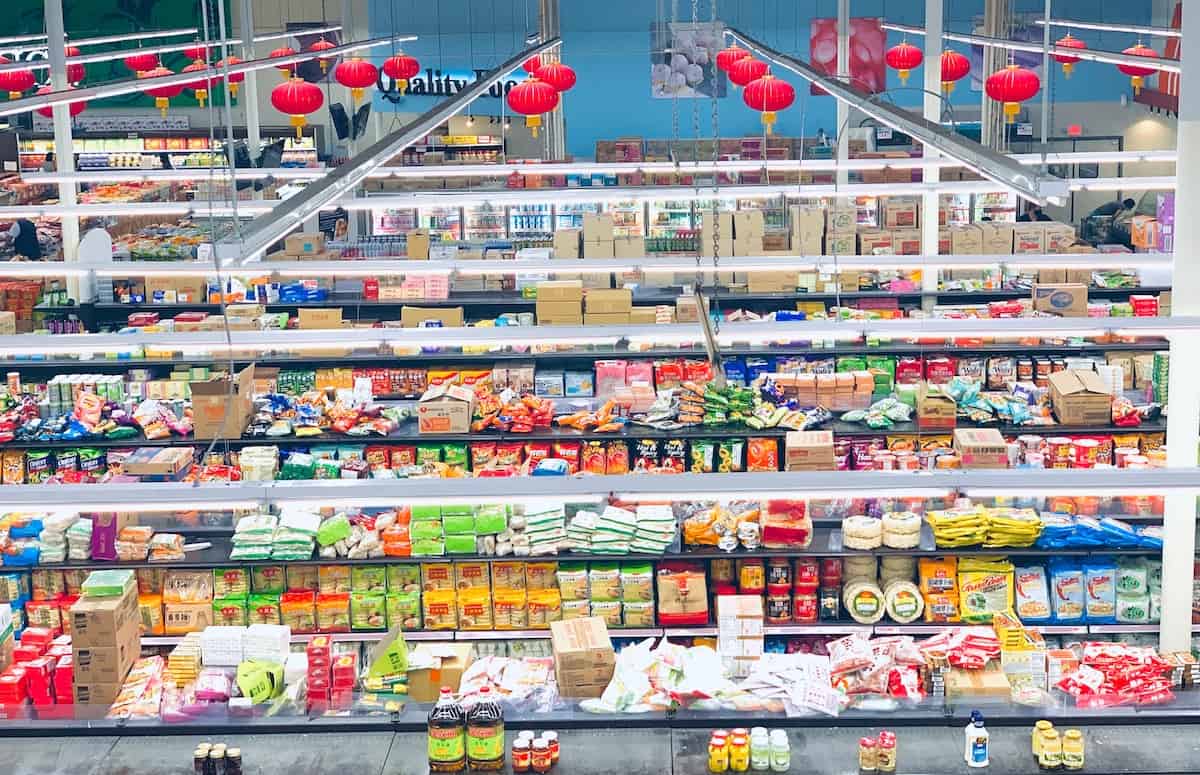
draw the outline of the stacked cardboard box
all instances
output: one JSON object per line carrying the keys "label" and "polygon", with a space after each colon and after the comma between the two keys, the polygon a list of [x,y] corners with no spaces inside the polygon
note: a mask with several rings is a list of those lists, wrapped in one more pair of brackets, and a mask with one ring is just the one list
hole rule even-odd
{"label": "stacked cardboard box", "polygon": [[829,431],[790,431],[785,436],[785,470],[793,471],[835,470],[833,433]]}
{"label": "stacked cardboard box", "polygon": [[595,324],[604,325],[629,323],[632,310],[632,293],[630,289],[590,289],[584,298],[584,323],[590,325]]}
{"label": "stacked cardboard box", "polygon": [[553,240],[553,257],[560,259],[577,259],[581,257],[582,229],[555,229]]}
{"label": "stacked cardboard box", "polygon": [[821,208],[796,205],[791,205],[789,209],[790,233],[791,250],[793,255],[804,256],[813,256],[821,254],[824,234],[824,216]]}
{"label": "stacked cardboard box", "polygon": [[757,256],[762,254],[765,229],[765,223],[763,212],[759,210],[746,210],[733,213],[733,235],[734,239],[733,254],[737,256]]}
{"label": "stacked cardboard box", "polygon": [[715,241],[717,257],[729,257],[734,255],[734,214],[727,212],[717,213],[714,221],[714,213],[710,211],[702,212],[699,251],[701,256],[708,258],[714,257],[714,239]]}
{"label": "stacked cardboard box", "polygon": [[604,619],[598,617],[587,617],[569,620],[551,622],[551,640],[558,691],[561,697],[572,698],[599,697],[612,679],[615,666],[615,655]]}
{"label": "stacked cardboard box", "polygon": [[560,280],[537,283],[536,316],[539,325],[582,325],[583,321],[582,311],[583,293],[582,281],[577,280]]}
{"label": "stacked cardboard box", "polygon": [[646,251],[644,238],[640,236],[624,236],[614,238],[613,243],[613,252],[615,258],[643,258],[647,255]]}
{"label": "stacked cardboard box", "polygon": [[93,571],[125,577],[120,593],[101,597],[86,594],[70,610],[74,677],[74,703],[81,705],[109,705],[116,699],[128,672],[140,654],[140,620],[136,582],[132,571]]}
{"label": "stacked cardboard box", "polygon": [[834,199],[829,201],[826,211],[825,236],[825,247],[824,254],[829,255],[854,255],[856,251],[857,207],[854,199],[839,200]]}
{"label": "stacked cardboard box", "polygon": [[583,258],[613,258],[615,254],[614,237],[614,223],[611,215],[587,213],[583,215]]}

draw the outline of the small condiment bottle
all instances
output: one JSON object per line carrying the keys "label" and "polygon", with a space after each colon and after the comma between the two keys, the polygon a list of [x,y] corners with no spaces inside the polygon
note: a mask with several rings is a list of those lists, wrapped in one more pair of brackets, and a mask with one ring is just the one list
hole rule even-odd
{"label": "small condiment bottle", "polygon": [[535,739],[532,744],[531,766],[533,772],[543,774],[549,772],[552,766],[552,760],[548,742],[543,739]]}
{"label": "small condiment bottle", "polygon": [[224,775],[225,769],[225,751],[214,747],[209,754],[209,763],[211,775]]}
{"label": "small condiment bottle", "polygon": [[1031,737],[1031,741],[1032,753],[1035,760],[1040,766],[1040,755],[1042,734],[1046,731],[1053,728],[1052,722],[1046,720],[1040,720],[1035,723]]}
{"label": "small condiment bottle", "polygon": [[1056,730],[1050,729],[1043,732],[1039,760],[1039,767],[1044,770],[1058,770],[1062,765],[1062,743]]}
{"label": "small condiment bottle", "polygon": [[532,745],[532,741],[537,738],[535,734],[532,730],[523,730],[517,733],[517,739],[521,739],[528,740]]}
{"label": "small condiment bottle", "polygon": [[242,761],[240,748],[232,747],[225,750],[225,771],[226,775],[242,775]]}
{"label": "small condiment bottle", "polygon": [[729,740],[730,762],[730,771],[737,772],[745,772],[749,770],[750,762],[750,745],[747,737],[736,733],[736,729],[734,733]]}
{"label": "small condiment bottle", "polygon": [[197,747],[193,753],[193,769],[194,775],[206,775],[207,769],[208,749]]}
{"label": "small condiment bottle", "polygon": [[790,746],[786,731],[779,729],[771,730],[769,737],[770,743],[770,769],[775,772],[787,772],[790,768]]}
{"label": "small condiment bottle", "polygon": [[861,737],[859,743],[858,755],[859,761],[859,769],[860,773],[875,773],[877,770],[877,744],[875,739],[871,737]]}
{"label": "small condiment bottle", "polygon": [[1069,729],[1063,734],[1061,760],[1064,769],[1075,771],[1082,770],[1084,766],[1084,741],[1081,731],[1077,729]]}
{"label": "small condiment bottle", "polygon": [[712,773],[724,773],[729,769],[730,759],[730,753],[726,742],[726,738],[715,734],[710,737],[708,749],[708,755],[709,771]]}
{"label": "small condiment bottle", "polygon": [[532,752],[528,738],[518,737],[513,740],[511,749],[512,761],[512,770],[515,772],[527,772],[531,769],[532,763]]}
{"label": "small condiment bottle", "polygon": [[557,764],[559,759],[560,748],[557,731],[542,731],[542,739],[546,740],[548,744],[552,759],[552,764]]}
{"label": "small condiment bottle", "polygon": [[897,742],[895,734],[885,730],[879,734],[877,744],[877,771],[882,774],[895,772],[897,767]]}

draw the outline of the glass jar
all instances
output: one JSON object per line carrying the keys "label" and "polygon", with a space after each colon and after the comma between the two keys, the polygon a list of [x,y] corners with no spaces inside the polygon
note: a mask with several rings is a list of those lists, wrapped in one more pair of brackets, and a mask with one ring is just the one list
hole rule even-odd
{"label": "glass jar", "polygon": [[1031,740],[1032,754],[1036,762],[1040,763],[1041,740],[1042,735],[1045,731],[1053,728],[1052,723],[1047,720],[1038,720],[1035,725],[1032,733]]}
{"label": "glass jar", "polygon": [[877,744],[875,739],[870,737],[860,738],[858,751],[859,767],[860,773],[873,773],[877,771]]}
{"label": "glass jar", "polygon": [[1056,730],[1050,729],[1043,732],[1039,757],[1039,767],[1044,770],[1058,770],[1062,765],[1062,743]]}
{"label": "glass jar", "polygon": [[512,766],[513,772],[529,772],[532,766],[532,753],[529,739],[520,737],[513,740],[511,748]]}
{"label": "glass jar", "polygon": [[790,746],[786,731],[781,729],[771,730],[769,738],[770,746],[770,769],[775,772],[787,772],[790,768]]}
{"label": "glass jar", "polygon": [[558,735],[556,731],[548,730],[542,732],[542,738],[548,743],[553,765],[558,763],[560,750]]}
{"label": "glass jar", "polygon": [[549,772],[552,766],[552,759],[548,742],[543,739],[537,739],[532,743],[531,766],[533,772],[544,774]]}
{"label": "glass jar", "polygon": [[1084,741],[1081,731],[1077,729],[1069,729],[1063,734],[1061,760],[1064,769],[1075,771],[1082,770],[1084,766]]}
{"label": "glass jar", "polygon": [[750,746],[748,738],[744,735],[734,734],[730,739],[729,751],[730,755],[730,771],[737,772],[745,772],[749,770],[750,760]]}
{"label": "glass jar", "polygon": [[708,749],[709,763],[709,771],[712,773],[723,773],[729,770],[730,762],[730,752],[725,738],[714,735],[710,738]]}
{"label": "glass jar", "polygon": [[895,772],[897,768],[897,741],[894,733],[885,730],[880,733],[877,744],[877,771],[882,774]]}

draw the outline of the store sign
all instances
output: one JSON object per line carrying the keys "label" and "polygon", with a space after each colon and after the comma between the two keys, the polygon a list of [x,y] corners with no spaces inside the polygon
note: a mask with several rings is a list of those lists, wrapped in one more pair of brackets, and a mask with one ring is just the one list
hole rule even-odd
{"label": "store sign", "polygon": [[[381,97],[391,103],[401,103],[407,96],[420,97],[449,97],[457,94],[488,75],[490,71],[485,69],[476,69],[469,73],[460,71],[444,72],[440,69],[426,68],[423,73],[409,79],[407,92],[402,95],[399,91],[397,82],[380,72],[379,79],[377,84]],[[510,79],[492,85],[480,98],[500,99],[518,84],[517,80]]]}

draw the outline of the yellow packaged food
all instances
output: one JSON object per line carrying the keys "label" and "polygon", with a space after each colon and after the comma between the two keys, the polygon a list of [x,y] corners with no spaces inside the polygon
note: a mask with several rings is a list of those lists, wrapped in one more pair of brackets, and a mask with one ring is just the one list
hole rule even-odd
{"label": "yellow packaged food", "polygon": [[957,594],[957,559],[953,557],[934,557],[932,558],[919,558],[918,563],[919,584],[923,594]]}
{"label": "yellow packaged food", "polygon": [[456,590],[476,589],[491,590],[491,584],[488,563],[484,562],[467,562],[454,562],[455,580],[455,586]]}
{"label": "yellow packaged food", "polygon": [[655,611],[653,602],[625,602],[623,606],[624,626],[629,627],[652,627],[655,623]]}
{"label": "yellow packaged food", "polygon": [[563,600],[561,603],[561,620],[568,620],[580,618],[585,618],[591,615],[590,605],[590,601],[586,600],[572,601]]}
{"label": "yellow packaged food", "polygon": [[449,562],[432,562],[421,564],[421,583],[423,592],[438,591],[454,591],[454,577],[453,564]]}
{"label": "yellow packaged food", "polygon": [[619,627],[623,625],[622,614],[622,603],[614,601],[593,601],[590,605],[590,616],[599,617],[604,620],[607,626],[612,627]]}
{"label": "yellow packaged food", "polygon": [[526,595],[523,591],[505,590],[497,590],[493,596],[493,620],[495,629],[513,630],[526,628],[528,624]]}
{"label": "yellow packaged food", "polygon": [[526,587],[529,591],[541,589],[558,589],[556,574],[559,564],[555,561],[531,561],[525,563],[526,581]]}
{"label": "yellow packaged food", "polygon": [[560,565],[556,573],[558,588],[562,600],[576,601],[589,599],[589,576],[586,564],[582,563],[565,563]]}
{"label": "yellow packaged food", "polygon": [[453,630],[457,628],[458,623],[455,593],[451,590],[434,590],[423,593],[422,598],[422,610],[425,628],[432,630]]}
{"label": "yellow packaged food", "polygon": [[162,603],[162,596],[158,594],[144,594],[138,596],[138,604],[141,621],[141,632],[145,635],[161,635],[165,634]]}
{"label": "yellow packaged food", "polygon": [[528,624],[529,628],[542,629],[549,628],[551,622],[563,619],[562,601],[558,590],[535,590],[528,593],[527,601],[528,611]]}
{"label": "yellow packaged food", "polygon": [[522,561],[498,561],[492,563],[491,569],[493,589],[497,591],[504,589],[526,591],[526,563]]}
{"label": "yellow packaged food", "polygon": [[1014,567],[1010,562],[985,559],[965,558],[958,563],[958,579],[960,612],[962,620],[969,623],[990,623],[994,613],[1012,610],[1014,601]]}
{"label": "yellow packaged food", "polygon": [[458,628],[465,630],[488,630],[493,629],[492,607],[492,600],[489,592],[481,589],[469,589],[459,591],[457,595]]}
{"label": "yellow packaged food", "polygon": [[318,593],[323,594],[348,594],[351,590],[351,574],[349,566],[321,565],[318,571]]}

